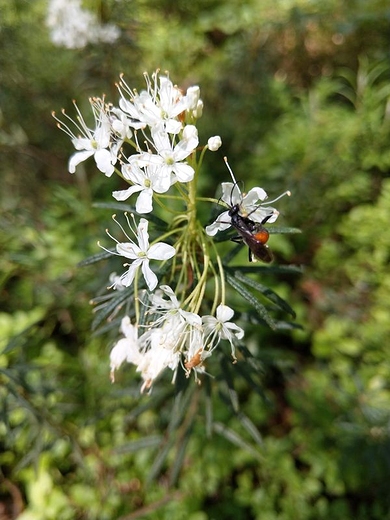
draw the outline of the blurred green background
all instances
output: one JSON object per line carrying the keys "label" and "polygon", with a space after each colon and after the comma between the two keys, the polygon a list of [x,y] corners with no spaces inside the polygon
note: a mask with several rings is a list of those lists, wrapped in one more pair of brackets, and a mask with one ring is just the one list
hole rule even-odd
{"label": "blurred green background", "polygon": [[[83,3],[104,23],[112,23],[121,30],[115,43],[93,42],[75,50],[52,44],[46,24],[47,1],[0,0],[0,142],[1,158],[0,281],[0,520],[136,519],[382,520],[390,518],[390,230],[390,5],[388,0],[197,0],[93,0]],[[262,391],[256,394],[237,368],[236,394],[242,408],[260,432],[255,449],[222,392],[215,400],[215,428],[211,436],[205,429],[204,410],[200,404],[189,435],[187,424],[172,424],[172,389],[164,383],[149,396],[139,396],[133,370],[125,366],[112,386],[108,376],[108,357],[112,341],[104,335],[91,335],[92,309],[88,301],[103,289],[110,265],[76,266],[87,256],[98,252],[96,242],[103,237],[111,212],[91,207],[94,201],[108,201],[120,182],[97,173],[92,160],[71,177],[66,166],[73,147],[64,133],[57,130],[50,111],[71,110],[74,98],[84,113],[90,96],[106,94],[108,99],[117,102],[115,82],[123,71],[129,84],[143,89],[143,71],[169,70],[172,80],[182,87],[199,84],[206,109],[199,125],[200,141],[219,133],[224,147],[206,158],[201,195],[214,196],[217,182],[228,180],[222,157],[227,154],[237,177],[248,187],[262,185],[272,197],[289,188],[294,196],[283,202],[282,225],[300,227],[303,234],[270,238],[279,263],[303,265],[303,274],[272,282],[297,312],[302,329],[284,333],[258,327],[250,338],[256,349]],[[161,471],[149,478],[163,449],[167,458]],[[174,463],[181,452],[181,465]]]}

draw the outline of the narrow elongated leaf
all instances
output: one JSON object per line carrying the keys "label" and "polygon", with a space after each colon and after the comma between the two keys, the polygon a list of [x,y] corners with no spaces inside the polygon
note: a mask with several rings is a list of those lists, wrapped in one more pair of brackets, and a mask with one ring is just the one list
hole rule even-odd
{"label": "narrow elongated leaf", "polygon": [[244,284],[243,284],[233,276],[226,271],[226,279],[229,284],[255,309],[263,320],[274,330],[276,330],[276,324],[269,314],[265,306],[250,292],[246,288]]}
{"label": "narrow elongated leaf", "polygon": [[280,226],[277,226],[273,227],[267,227],[267,231],[271,234],[301,234],[302,232],[299,228]]}
{"label": "narrow elongated leaf", "polygon": [[183,464],[186,451],[188,444],[190,440],[193,429],[193,425],[195,417],[196,416],[192,414],[190,422],[187,427],[182,438],[180,440],[178,448],[173,463],[169,480],[170,487],[176,484]]}
{"label": "narrow elongated leaf", "polygon": [[204,382],[205,394],[205,418],[206,434],[209,439],[212,433],[213,413],[212,392],[210,378],[206,377]]}
{"label": "narrow elongated leaf", "polygon": [[188,409],[189,403],[193,393],[193,388],[189,387],[186,393],[183,391],[176,395],[173,408],[171,412],[171,418],[167,430],[167,434],[160,445],[159,451],[146,480],[150,482],[154,480],[160,472],[170,451],[174,444],[176,439],[175,433],[179,426],[183,421],[183,417]]}
{"label": "narrow elongated leaf", "polygon": [[161,443],[162,435],[152,435],[150,436],[146,436],[141,438],[124,444],[112,450],[116,454],[122,454],[134,452],[138,451],[138,450],[157,446]]}
{"label": "narrow elongated leaf", "polygon": [[247,451],[253,455],[256,459],[261,460],[263,459],[262,455],[256,450],[252,446],[233,430],[227,427],[223,424],[219,422],[215,422],[213,427],[216,432],[224,437],[230,442],[235,445]]}
{"label": "narrow elongated leaf", "polygon": [[95,318],[92,323],[92,330],[95,331],[100,324],[114,312],[117,308],[119,309],[129,297],[131,297],[133,290],[131,288],[115,292],[113,298],[101,309],[97,313]]}
{"label": "narrow elongated leaf", "polygon": [[237,270],[233,273],[236,279],[241,281],[247,285],[258,291],[262,294],[269,300],[282,310],[288,313],[295,318],[296,314],[289,304],[270,288],[260,283],[253,279],[243,275],[240,271]]}
{"label": "narrow elongated leaf", "polygon": [[247,273],[258,273],[260,272],[270,274],[302,274],[304,270],[302,266],[292,265],[263,265],[258,264],[254,265],[234,266],[234,269]]}
{"label": "narrow elongated leaf", "polygon": [[[225,383],[227,388],[227,393],[230,400],[231,405],[235,413],[237,413],[239,409],[239,401],[237,393],[234,387],[234,383],[229,364],[228,365],[227,360],[224,356],[221,361],[223,372],[223,383]],[[230,364],[231,366],[231,361]]]}
{"label": "narrow elongated leaf", "polygon": [[91,256],[81,261],[76,265],[79,267],[83,267],[91,264],[96,263],[107,258],[113,257],[111,256],[116,253],[114,249],[110,249],[109,251],[103,251],[94,255]]}
{"label": "narrow elongated leaf", "polygon": [[255,441],[259,446],[263,446],[263,439],[260,433],[254,424],[249,418],[248,416],[241,412],[239,412],[237,416],[239,420],[242,425]]}

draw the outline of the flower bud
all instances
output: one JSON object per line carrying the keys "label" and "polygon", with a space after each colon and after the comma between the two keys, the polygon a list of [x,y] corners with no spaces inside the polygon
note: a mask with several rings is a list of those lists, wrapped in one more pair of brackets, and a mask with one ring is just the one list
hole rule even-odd
{"label": "flower bud", "polygon": [[217,136],[210,137],[208,140],[208,147],[210,151],[216,151],[221,147],[222,143],[221,137],[217,135]]}

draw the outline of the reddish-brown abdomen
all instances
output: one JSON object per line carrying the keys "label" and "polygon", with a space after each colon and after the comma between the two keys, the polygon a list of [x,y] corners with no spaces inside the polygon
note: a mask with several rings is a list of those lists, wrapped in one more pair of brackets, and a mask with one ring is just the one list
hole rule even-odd
{"label": "reddish-brown abdomen", "polygon": [[254,238],[259,242],[262,244],[264,244],[268,241],[269,237],[269,234],[267,230],[265,229],[263,229],[253,234]]}

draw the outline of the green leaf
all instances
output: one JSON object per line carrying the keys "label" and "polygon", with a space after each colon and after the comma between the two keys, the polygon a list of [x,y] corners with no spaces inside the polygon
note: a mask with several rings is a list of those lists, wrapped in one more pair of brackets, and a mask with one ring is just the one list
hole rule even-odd
{"label": "green leaf", "polygon": [[234,383],[233,378],[231,372],[231,359],[229,363],[225,355],[221,360],[222,369],[223,375],[223,383],[226,384],[227,392],[231,405],[235,413],[238,413],[239,409],[239,402],[238,395],[234,387]]}
{"label": "green leaf", "polygon": [[251,273],[255,273],[280,274],[303,274],[303,267],[295,265],[261,265],[259,264],[257,265],[234,266],[234,270],[239,270],[240,272]]}
{"label": "green leaf", "polygon": [[122,306],[132,295],[133,291],[131,287],[121,291],[113,292],[113,297],[96,312],[96,316],[92,323],[92,330],[95,331],[101,323],[111,315],[117,313],[113,311],[119,310]]}
{"label": "green leaf", "polygon": [[259,446],[263,445],[263,441],[262,437],[260,433],[253,422],[249,419],[249,417],[240,411],[237,416],[239,420],[242,425],[255,441]]}
{"label": "green leaf", "polygon": [[79,267],[83,267],[100,261],[104,259],[112,257],[112,255],[116,253],[114,249],[109,249],[111,250],[101,252],[91,256],[81,261],[76,265]]}
{"label": "green leaf", "polygon": [[235,445],[247,451],[253,455],[256,459],[261,460],[263,459],[262,455],[256,450],[236,432],[219,422],[215,422],[213,426],[216,432],[224,437],[230,442]]}
{"label": "green leaf", "polygon": [[112,450],[113,453],[118,454],[122,454],[134,452],[138,451],[138,450],[157,446],[161,443],[162,435],[152,435],[146,436],[141,438],[121,445]]}
{"label": "green leaf", "polygon": [[278,295],[271,289],[256,281],[251,278],[244,276],[240,271],[236,270],[234,273],[235,278],[263,294],[264,296],[282,310],[288,313],[295,318],[297,313],[293,310],[287,302]]}
{"label": "green leaf", "polygon": [[275,321],[271,317],[268,312],[265,306],[250,292],[246,288],[237,278],[233,276],[228,272],[226,272],[226,279],[229,284],[255,309],[263,320],[275,331],[277,327]]}
{"label": "green leaf", "polygon": [[303,232],[298,228],[290,227],[278,226],[276,227],[268,227],[266,228],[270,235],[271,234],[299,234]]}
{"label": "green leaf", "polygon": [[185,414],[189,408],[189,403],[193,394],[194,387],[189,387],[186,392],[182,391],[176,395],[173,408],[171,414],[171,419],[167,428],[167,433],[164,437],[159,447],[159,451],[146,480],[149,483],[155,479],[160,472],[170,451],[174,444],[176,439],[177,431],[184,419]]}

